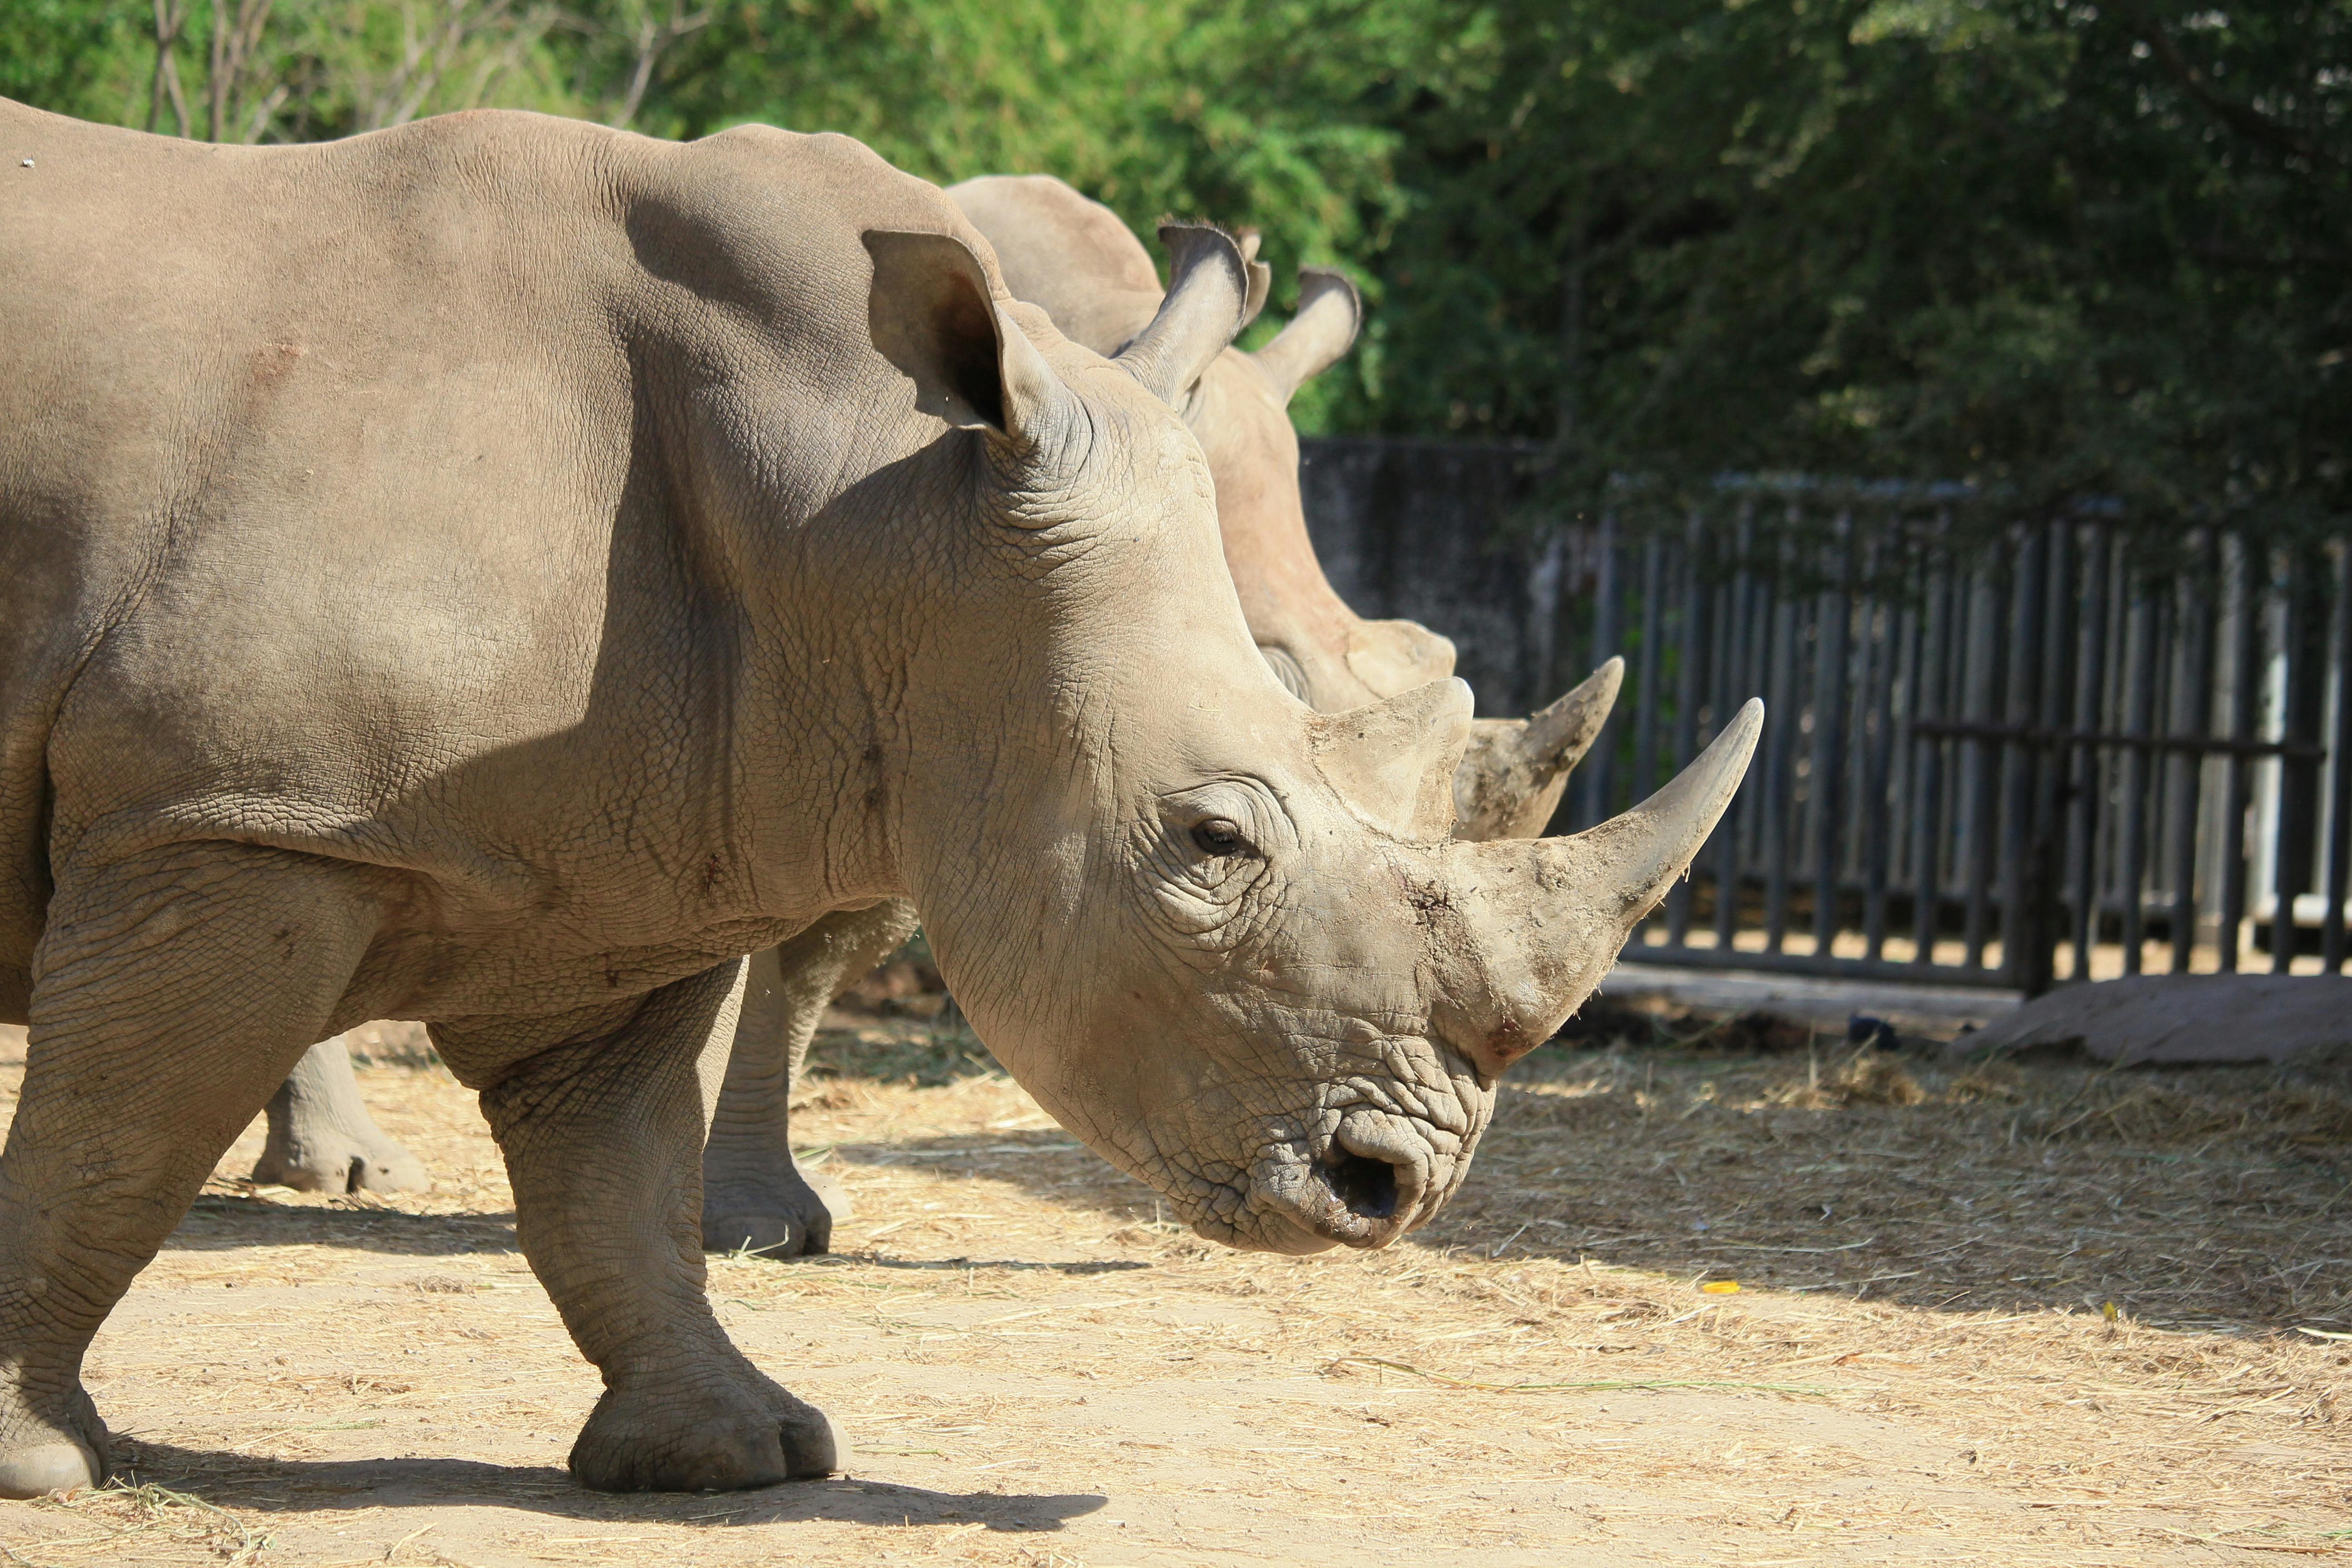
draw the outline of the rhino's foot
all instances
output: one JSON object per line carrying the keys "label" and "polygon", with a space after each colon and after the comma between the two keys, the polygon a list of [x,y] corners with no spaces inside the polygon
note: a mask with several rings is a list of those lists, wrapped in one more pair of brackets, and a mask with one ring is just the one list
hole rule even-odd
{"label": "rhino's foot", "polygon": [[569,1455],[572,1473],[583,1486],[602,1491],[700,1491],[741,1489],[825,1476],[836,1468],[837,1438],[829,1418],[744,1363],[721,1384],[682,1384],[674,1381],[606,1390]]}
{"label": "rhino's foot", "polygon": [[250,1175],[255,1183],[280,1184],[305,1191],[344,1194],[364,1190],[380,1193],[428,1191],[432,1183],[423,1163],[385,1135],[354,1134],[336,1125],[278,1137],[275,1128]]}
{"label": "rhino's foot", "polygon": [[109,1436],[87,1394],[76,1385],[61,1414],[49,1415],[21,1408],[0,1426],[0,1499],[23,1500],[101,1482],[110,1471]]}
{"label": "rhino's foot", "polygon": [[765,1257],[782,1258],[825,1254],[834,1225],[850,1218],[854,1210],[844,1189],[829,1175],[803,1169],[795,1163],[759,1179],[713,1179],[707,1173],[703,1219],[705,1249],[723,1253],[745,1250]]}
{"label": "rhino's foot", "polygon": [[251,1176],[254,1181],[329,1193],[425,1191],[431,1184],[423,1164],[375,1126],[365,1105],[341,1037],[317,1043],[305,1053],[268,1104],[266,1143]]}

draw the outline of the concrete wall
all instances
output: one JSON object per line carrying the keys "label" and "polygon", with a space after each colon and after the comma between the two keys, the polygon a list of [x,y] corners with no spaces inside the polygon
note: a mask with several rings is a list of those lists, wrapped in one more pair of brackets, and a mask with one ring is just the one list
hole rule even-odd
{"label": "concrete wall", "polygon": [[1590,669],[1593,627],[1571,626],[1565,607],[1590,590],[1596,555],[1587,531],[1540,528],[1525,516],[1529,450],[1506,446],[1375,438],[1314,438],[1302,443],[1304,501],[1309,530],[1330,581],[1351,606],[1369,618],[1412,618],[1454,640],[1459,653],[1457,672],[1473,686],[1482,715],[1517,715],[1548,701]]}

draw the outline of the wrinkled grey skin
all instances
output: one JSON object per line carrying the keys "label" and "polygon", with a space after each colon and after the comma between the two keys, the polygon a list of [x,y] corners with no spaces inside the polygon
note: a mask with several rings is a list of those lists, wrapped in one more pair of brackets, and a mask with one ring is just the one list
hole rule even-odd
{"label": "wrinkled grey skin", "polygon": [[513,1182],[519,1242],[604,1388],[570,1457],[575,1477],[603,1489],[740,1489],[832,1468],[830,1426],[731,1347],[703,1293],[700,1157],[754,952],[837,912],[908,898],[980,1037],[1054,1116],[1214,1239],[1283,1251],[1384,1244],[1426,1218],[1461,1182],[1503,1070],[1578,1005],[1729,802],[1761,721],[1753,705],[1653,802],[1573,838],[1456,844],[1451,781],[1470,731],[1467,689],[1447,679],[1342,715],[1318,716],[1282,688],[1257,651],[1223,564],[1206,460],[1171,407],[1239,327],[1247,278],[1229,238],[1185,232],[1164,309],[1114,363],[1005,294],[989,248],[944,196],[846,140],[745,128],[683,146],[526,114],[460,114],[314,148],[213,148],[0,106],[0,274],[12,281],[8,376],[0,377],[0,1020],[29,1024],[28,1069],[0,1164],[0,1495],[23,1496],[104,1476],[108,1438],[79,1376],[89,1341],[235,1137],[313,1043],[370,1017],[423,1018],[451,1072],[477,1091]]}
{"label": "wrinkled grey skin", "polygon": [[[1345,354],[1358,334],[1360,304],[1338,273],[1308,272],[1297,317],[1255,353],[1228,347],[1188,391],[1181,412],[1203,449],[1216,493],[1220,537],[1254,640],[1287,688],[1317,710],[1335,713],[1388,698],[1453,672],[1453,644],[1412,622],[1363,620],[1334,592],[1317,558],[1303,518],[1297,440],[1286,409],[1296,388]],[[824,1251],[850,1205],[835,1183],[802,1168],[790,1153],[789,1099],[826,1005],[914,931],[912,905],[899,901],[828,918],[781,952],[755,956],[728,1077],[704,1156],[706,1247],[723,1251],[745,1247],[779,1258]],[[947,192],[994,248],[1013,297],[1042,307],[1072,340],[1113,355],[1155,319],[1164,293],[1150,255],[1117,215],[1048,175],[969,180]],[[1472,840],[1537,837],[1550,818],[1570,772],[1605,724],[1622,674],[1622,660],[1612,658],[1587,681],[1529,720],[1477,721],[1454,778],[1455,837]],[[421,1164],[387,1165],[369,1151],[394,1144],[374,1130],[347,1068],[338,1078],[314,1058],[341,1057],[340,1042],[320,1044],[278,1100],[316,1123],[350,1131],[345,1142],[313,1140],[308,1166],[282,1153],[276,1114],[257,1178],[338,1190],[348,1184],[394,1190],[422,1181]],[[1265,267],[1249,261],[1253,315],[1269,283]]]}

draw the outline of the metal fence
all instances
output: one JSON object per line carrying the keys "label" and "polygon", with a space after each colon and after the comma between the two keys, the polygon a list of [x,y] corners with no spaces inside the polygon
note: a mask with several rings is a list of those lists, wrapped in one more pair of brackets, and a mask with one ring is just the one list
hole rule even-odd
{"label": "metal fence", "polygon": [[2269,549],[2234,535],[2192,542],[2148,573],[2114,528],[2093,524],[2020,531],[2000,548],[1958,559],[1930,547],[1887,571],[1848,530],[1837,563],[1761,562],[1751,543],[1701,523],[1685,539],[1595,540],[1588,615],[1594,645],[1628,654],[1626,708],[1580,779],[1569,826],[1584,825],[1646,793],[1748,695],[1761,689],[1772,717],[1735,814],[1628,955],[1658,961],[1917,976],[2041,991],[2054,982],[2161,970],[2287,969],[2304,952],[2332,972],[2346,957],[2345,913],[2352,711],[2341,696],[2352,649],[2344,549]]}
{"label": "metal fence", "polygon": [[[1371,559],[1423,599],[1446,597],[1449,571],[1486,616],[1430,620],[1463,641],[1465,668],[1513,678],[1494,710],[1518,711],[1612,653],[1626,657],[1628,679],[1611,728],[1580,772],[1555,832],[1598,822],[1667,779],[1748,696],[1766,698],[1768,724],[1739,799],[1685,881],[1628,947],[1628,959],[2043,990],[2055,982],[2167,970],[2339,971],[2345,963],[2347,863],[2352,863],[2352,590],[2347,544],[2278,546],[2227,533],[2148,546],[2105,521],[2017,529],[1993,547],[1957,548],[1931,508],[1843,505],[1759,489],[1665,531],[1572,529],[1433,540],[1374,514],[1416,515],[1393,457],[1328,450],[1309,456],[1309,518],[1342,590],[1370,613],[1412,613],[1361,569]],[[1509,484],[1449,473],[1430,480],[1433,496],[1503,498]],[[1353,471],[1371,521],[1342,517]]]}

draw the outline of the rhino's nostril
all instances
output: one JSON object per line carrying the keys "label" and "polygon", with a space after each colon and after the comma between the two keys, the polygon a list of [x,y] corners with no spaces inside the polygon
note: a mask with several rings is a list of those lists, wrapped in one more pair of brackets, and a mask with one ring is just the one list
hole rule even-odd
{"label": "rhino's nostril", "polygon": [[1323,1168],[1322,1173],[1337,1197],[1350,1213],[1360,1218],[1379,1220],[1391,1217],[1397,1206],[1397,1185],[1394,1167],[1386,1162],[1349,1152],[1339,1152],[1337,1159]]}

